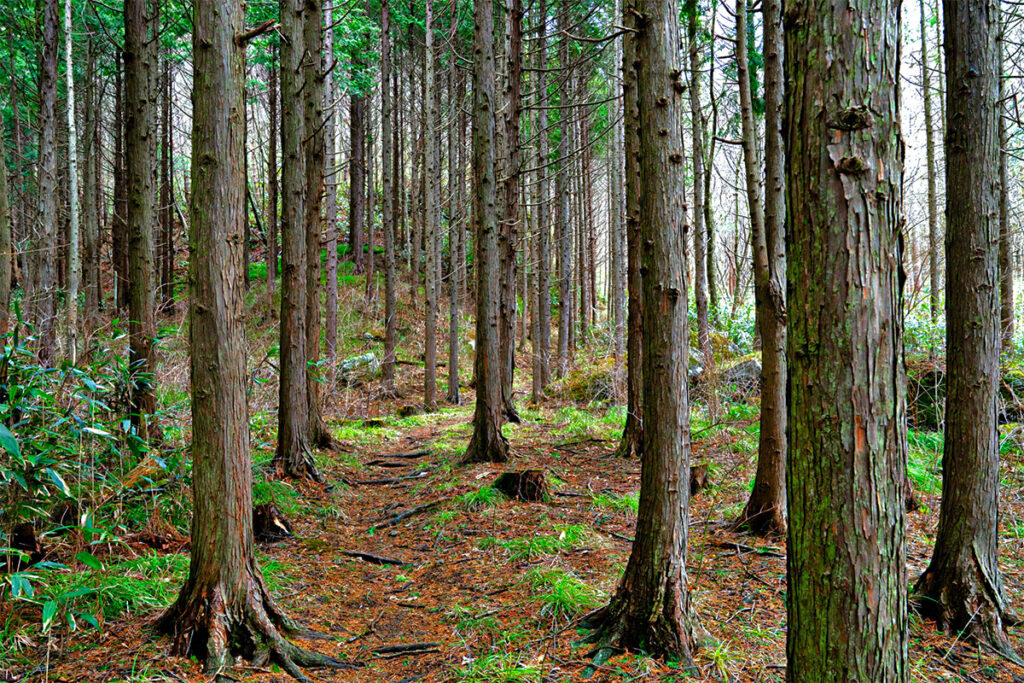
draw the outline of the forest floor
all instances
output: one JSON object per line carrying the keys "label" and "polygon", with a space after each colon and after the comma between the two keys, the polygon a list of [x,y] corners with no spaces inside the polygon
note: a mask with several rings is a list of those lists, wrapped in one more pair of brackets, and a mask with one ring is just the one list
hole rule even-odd
{"label": "forest floor", "polygon": [[[590,661],[577,618],[608,600],[627,561],[637,508],[640,462],[612,458],[625,413],[604,403],[578,404],[555,396],[540,406],[527,406],[528,371],[518,375],[522,424],[505,426],[513,457],[506,465],[459,466],[458,462],[469,439],[473,392],[463,388],[463,404],[399,418],[399,407],[415,405],[421,394],[423,363],[416,364],[417,333],[407,328],[399,365],[401,399],[383,399],[374,384],[349,389],[325,384],[325,411],[340,449],[316,455],[330,488],[275,480],[271,472],[276,384],[253,385],[256,502],[273,502],[293,525],[294,538],[259,547],[259,559],[272,589],[291,615],[337,639],[305,643],[309,648],[366,665],[358,670],[308,672],[318,681],[559,681],[577,678]],[[694,410],[693,463],[708,465],[710,483],[691,500],[688,566],[692,608],[718,644],[696,652],[694,671],[627,653],[600,666],[591,680],[783,681],[785,677],[785,538],[759,539],[728,529],[744,504],[756,465],[757,397],[724,402],[721,416],[712,422],[698,406]],[[17,662],[0,663],[12,680],[83,681],[206,681],[196,661],[168,656],[169,642],[148,630],[151,619],[174,597],[188,569],[187,546],[172,532],[158,549],[132,542],[110,545],[102,557],[114,601],[126,592],[147,594],[104,620],[103,630],[58,631],[48,637],[22,630]],[[994,657],[974,645],[937,633],[933,625],[911,615],[910,668],[913,681],[1024,681],[1024,670]],[[941,438],[911,433],[911,470],[923,508],[908,515],[908,581],[926,568],[938,520]],[[1024,452],[1008,445],[1002,464],[1000,564],[1009,603],[1020,606],[1024,597]],[[538,468],[546,473],[552,494],[546,503],[527,503],[507,499],[489,486],[501,472]],[[378,348],[373,330],[356,317],[342,321],[347,357]],[[179,340],[169,343],[163,378],[179,381],[188,364]],[[231,673],[239,681],[286,681],[281,669],[240,667]],[[261,323],[251,336],[255,348],[269,348],[277,326]],[[271,374],[272,355],[252,354],[253,377]],[[347,553],[366,553],[395,563],[377,564]],[[152,526],[162,523],[160,507],[153,505]],[[1019,651],[1024,628],[1011,631]],[[472,369],[463,361],[463,385]],[[413,645],[407,652],[379,649]]]}

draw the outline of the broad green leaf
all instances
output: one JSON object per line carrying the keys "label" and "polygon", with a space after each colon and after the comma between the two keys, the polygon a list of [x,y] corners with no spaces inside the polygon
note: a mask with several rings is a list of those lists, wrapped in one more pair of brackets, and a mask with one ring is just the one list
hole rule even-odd
{"label": "broad green leaf", "polygon": [[99,570],[103,570],[103,565],[101,561],[89,552],[82,551],[76,554],[76,558],[84,564],[94,569]]}
{"label": "broad green leaf", "polygon": [[24,462],[20,452],[19,444],[14,436],[6,426],[0,424],[0,446],[18,460]]}

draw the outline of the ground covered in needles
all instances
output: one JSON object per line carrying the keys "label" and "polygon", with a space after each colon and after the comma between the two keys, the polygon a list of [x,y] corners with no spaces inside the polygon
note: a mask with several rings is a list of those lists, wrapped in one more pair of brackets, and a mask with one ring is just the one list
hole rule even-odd
{"label": "ground covered in needles", "polygon": [[[292,616],[332,638],[301,643],[324,654],[366,665],[356,670],[309,672],[315,679],[329,681],[556,681],[577,678],[590,662],[577,620],[608,599],[627,561],[638,501],[639,462],[611,457],[625,416],[622,408],[605,401],[576,402],[558,385],[541,407],[520,400],[522,423],[505,427],[515,457],[507,465],[458,465],[470,435],[472,391],[464,387],[462,404],[426,414],[415,404],[423,376],[414,332],[407,331],[398,398],[380,396],[378,381],[345,387],[339,375],[325,383],[326,412],[340,450],[316,455],[327,486],[277,480],[269,466],[274,444],[273,353],[252,353],[255,502],[272,503],[291,526],[293,536],[259,545],[259,559],[271,590]],[[82,529],[42,535],[47,560],[68,566],[40,582],[48,591],[72,594],[44,633],[38,603],[4,599],[0,680],[99,681],[207,681],[198,662],[169,656],[170,641],[153,635],[149,623],[175,596],[188,570],[188,482],[187,473],[112,496],[99,511],[125,533],[93,536]],[[708,483],[692,499],[688,560],[693,609],[718,644],[698,651],[695,670],[622,652],[599,667],[592,680],[783,681],[785,670],[785,539],[758,539],[728,528],[745,501],[755,468],[758,408],[756,395],[732,394],[712,420],[700,403],[694,409],[693,465],[707,467]],[[936,633],[933,625],[911,616],[910,667],[914,681],[1023,681],[1024,671],[968,643]],[[1016,425],[1003,426],[1000,559],[1008,600],[1020,606],[1024,598],[1024,458]],[[908,515],[908,579],[912,581],[926,566],[939,517],[941,433],[911,429],[910,473],[923,507]],[[550,495],[543,503],[512,500],[492,486],[502,471],[542,470]],[[353,320],[344,353],[353,358],[377,348],[376,332]],[[238,681],[286,681],[281,669],[240,665],[227,673]],[[183,371],[181,341],[169,339],[164,374]],[[170,438],[188,444],[187,408],[180,404],[165,417],[184,423]],[[253,344],[271,340],[277,328],[265,323],[253,335]],[[1024,629],[1010,631],[1019,647]],[[525,393],[529,376],[516,377]]]}

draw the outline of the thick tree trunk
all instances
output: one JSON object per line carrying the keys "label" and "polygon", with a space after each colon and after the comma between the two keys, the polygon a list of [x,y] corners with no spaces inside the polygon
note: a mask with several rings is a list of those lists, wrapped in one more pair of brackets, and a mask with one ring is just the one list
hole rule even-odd
{"label": "thick tree trunk", "polygon": [[163,62],[163,71],[161,93],[161,126],[162,132],[160,174],[160,218],[161,234],[159,255],[160,267],[160,306],[162,311],[169,314],[173,312],[175,307],[174,290],[174,240],[173,209],[174,202],[172,180],[173,143],[171,107],[171,91],[172,81],[170,69],[170,60],[165,58]]}
{"label": "thick tree trunk", "polygon": [[757,177],[758,167],[748,65],[746,7],[745,0],[737,0],[737,57],[747,189],[753,229],[756,316],[762,346],[761,407],[757,469],[751,496],[735,524],[759,535],[785,533],[786,414],[786,368],[785,217],[783,145],[781,129],[783,96],[781,0],[766,0],[764,10],[765,106],[765,201],[762,209]]}
{"label": "thick tree trunk", "polygon": [[908,673],[904,490],[906,473],[906,423],[902,317],[902,140],[900,136],[898,62],[899,3],[889,0],[817,0],[787,8],[785,42],[787,84],[785,99],[787,293],[789,302],[788,355],[788,589],[787,681],[906,681]]}
{"label": "thick tree trunk", "polygon": [[365,155],[365,140],[366,134],[364,125],[366,104],[364,97],[353,95],[350,99],[350,157],[349,161],[350,177],[349,194],[350,198],[349,211],[349,244],[351,257],[355,266],[354,272],[362,273],[365,267],[364,240],[365,200],[366,196],[365,181],[366,162]]}
{"label": "thick tree trunk", "polygon": [[474,3],[473,85],[473,217],[475,225],[476,247],[474,262],[477,304],[475,373],[476,377],[476,401],[472,438],[462,459],[463,463],[488,462],[504,462],[508,460],[508,443],[501,430],[503,408],[500,371],[499,286],[498,219],[494,151],[495,125],[495,63],[493,24],[494,0],[482,0]]}
{"label": "thick tree trunk", "polygon": [[190,318],[194,508],[189,576],[176,602],[159,618],[158,627],[173,637],[175,653],[203,658],[207,672],[220,674],[239,655],[261,665],[271,657],[299,681],[309,681],[298,666],[347,666],[336,660],[302,650],[285,640],[284,634],[300,632],[295,623],[283,614],[269,594],[254,555],[252,525],[252,479],[249,447],[242,289],[238,285],[241,279],[244,208],[243,134],[237,113],[243,106],[244,47],[234,40],[242,28],[242,4],[228,0],[196,0],[194,33],[195,79],[190,255]]}
{"label": "thick tree trunk", "polygon": [[1009,655],[1013,650],[1004,628],[1016,622],[1006,603],[997,558],[998,537],[999,435],[996,419],[1000,350],[998,264],[999,90],[1000,66],[997,43],[1000,11],[998,2],[974,3],[963,0],[944,2],[945,48],[947,74],[946,203],[946,249],[947,389],[940,517],[934,552],[928,568],[915,585],[918,609],[950,633],[965,632]]}
{"label": "thick tree trunk", "polygon": [[146,0],[128,0],[125,4],[125,99],[126,105],[125,138],[129,279],[129,361],[133,372],[132,405],[132,419],[141,439],[149,438],[148,417],[156,412],[156,399],[153,384],[155,365],[154,339],[156,334],[155,309],[154,228],[156,221],[154,182],[155,103],[154,98],[155,43],[151,34],[150,8]]}
{"label": "thick tree trunk", "polygon": [[58,50],[58,0],[42,0],[42,9],[40,33],[42,38],[39,77],[39,105],[38,184],[38,216],[33,228],[29,249],[34,252],[32,274],[33,284],[29,307],[38,338],[39,362],[45,367],[53,366],[56,356],[56,292],[55,269],[58,215],[57,210],[57,175],[55,148]]}
{"label": "thick tree trunk", "polygon": [[[640,193],[640,124],[638,104],[637,77],[638,62],[637,41],[630,31],[623,35],[622,71],[623,89],[624,168],[625,172],[624,186],[626,245],[627,258],[626,281],[628,293],[627,303],[627,411],[623,434],[616,452],[617,457],[641,456],[644,406],[643,391],[643,287],[641,271]],[[636,13],[636,0],[623,0],[623,26],[634,31],[639,28]]]}
{"label": "thick tree trunk", "polygon": [[644,268],[644,421],[640,501],[634,545],[622,580],[609,605],[593,619],[599,627],[593,637],[601,648],[619,646],[678,661],[683,669],[691,666],[697,626],[690,609],[686,575],[689,493],[690,420],[687,387],[689,338],[687,309],[688,289],[686,266],[686,208],[681,198],[686,179],[681,138],[681,93],[685,90],[679,61],[678,11],[673,0],[628,0],[625,12],[638,11],[644,22],[635,36],[640,127],[640,178],[645,191],[641,196],[640,213]]}
{"label": "thick tree trunk", "polygon": [[376,264],[375,247],[376,243],[375,230],[375,204],[376,200],[375,177],[374,122],[372,100],[372,92],[367,98],[366,121],[367,137],[365,153],[366,167],[365,179],[366,183],[365,225],[366,227],[368,252],[366,256],[366,289],[365,298],[367,302],[372,302],[376,299],[375,272]]}
{"label": "thick tree trunk", "polygon": [[278,440],[274,460],[275,469],[283,476],[320,480],[311,451],[307,386],[306,329],[308,256],[305,229],[305,205],[306,159],[303,145],[307,134],[303,110],[303,59],[304,53],[303,16],[304,0],[281,0],[280,82],[281,86],[282,208],[281,215],[282,250],[282,272],[280,334],[280,380],[278,414]]}

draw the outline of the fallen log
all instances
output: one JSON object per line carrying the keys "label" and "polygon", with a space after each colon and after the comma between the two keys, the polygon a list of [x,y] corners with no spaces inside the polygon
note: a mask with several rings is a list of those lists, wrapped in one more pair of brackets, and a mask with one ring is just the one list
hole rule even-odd
{"label": "fallen log", "polygon": [[438,500],[429,503],[414,507],[373,524],[369,528],[383,529],[396,525],[402,521],[418,514],[429,511],[439,506],[442,501]]}

